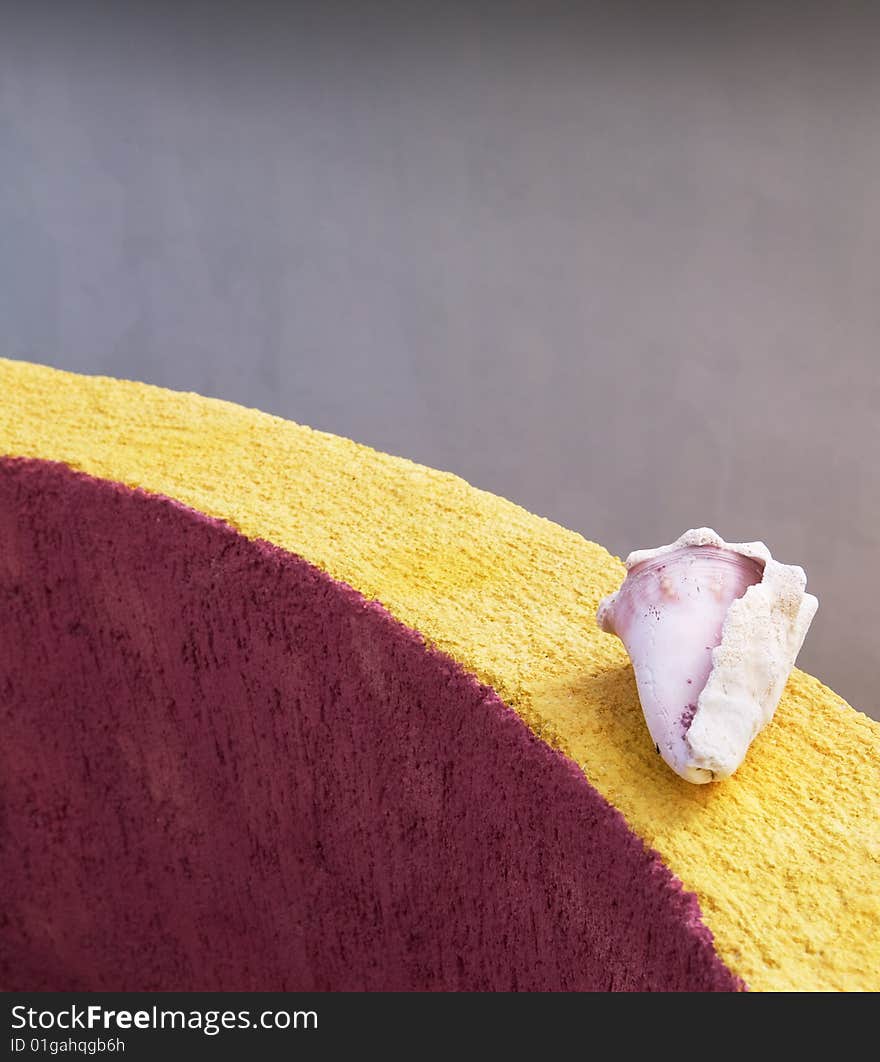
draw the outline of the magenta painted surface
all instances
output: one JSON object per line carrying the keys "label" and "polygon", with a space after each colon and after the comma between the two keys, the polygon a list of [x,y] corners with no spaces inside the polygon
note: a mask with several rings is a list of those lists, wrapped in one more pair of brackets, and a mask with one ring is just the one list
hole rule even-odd
{"label": "magenta painted surface", "polygon": [[38,461],[0,460],[0,850],[4,916],[0,924],[0,987],[11,989],[732,989],[739,985],[716,956],[696,903],[569,761],[540,742],[495,695],[373,603],[299,559],[171,502]]}

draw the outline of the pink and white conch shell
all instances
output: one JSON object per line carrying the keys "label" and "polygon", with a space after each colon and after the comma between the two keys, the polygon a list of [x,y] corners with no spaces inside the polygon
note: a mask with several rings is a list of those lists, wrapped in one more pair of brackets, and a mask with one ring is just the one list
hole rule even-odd
{"label": "pink and white conch shell", "polygon": [[763,542],[730,544],[709,528],[689,530],[671,545],[631,553],[626,561],[627,575],[620,589],[601,601],[596,618],[603,630],[617,635],[623,642],[632,662],[646,724],[661,756],[678,775],[697,784],[730,776],[738,768],[755,736],[771,720],[819,603],[815,597],[805,592],[806,578],[803,568],[774,561]]}

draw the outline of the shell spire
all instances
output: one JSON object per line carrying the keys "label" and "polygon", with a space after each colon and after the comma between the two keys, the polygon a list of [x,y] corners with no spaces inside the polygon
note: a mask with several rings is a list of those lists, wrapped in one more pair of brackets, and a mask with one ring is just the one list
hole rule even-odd
{"label": "shell spire", "polygon": [[598,625],[621,638],[631,659],[646,723],[660,755],[677,774],[697,784],[728,777],[740,766],[752,741],[773,715],[818,605],[817,598],[805,592],[806,577],[802,567],[776,562],[763,542],[727,543],[710,527],[689,530],[670,545],[631,553],[626,561],[627,575],[620,589],[601,601],[597,614]]}

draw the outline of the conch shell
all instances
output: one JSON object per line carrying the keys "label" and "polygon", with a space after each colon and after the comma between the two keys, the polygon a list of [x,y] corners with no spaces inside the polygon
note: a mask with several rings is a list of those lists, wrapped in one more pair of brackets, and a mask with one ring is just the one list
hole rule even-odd
{"label": "conch shell", "polygon": [[817,598],[805,592],[806,577],[802,567],[775,562],[763,542],[728,544],[710,527],[689,530],[671,545],[631,553],[626,561],[627,575],[620,589],[601,601],[596,617],[601,628],[621,638],[632,661],[644,717],[658,752],[676,773],[694,784],[729,777],[742,762],[753,739],[772,718],[818,605]]}

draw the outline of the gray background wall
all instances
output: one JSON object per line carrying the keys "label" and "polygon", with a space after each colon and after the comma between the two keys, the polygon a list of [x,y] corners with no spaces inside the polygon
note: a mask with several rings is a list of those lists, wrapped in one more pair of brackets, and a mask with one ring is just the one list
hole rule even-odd
{"label": "gray background wall", "polygon": [[618,553],[671,540],[689,525],[711,524],[729,539],[764,538],[779,559],[803,564],[822,603],[800,661],[860,708],[880,717],[876,670],[880,481],[877,470],[880,393],[880,20],[867,4],[527,5],[71,3],[0,3],[0,352],[75,370],[113,374],[234,399],[449,470],[580,531]]}

